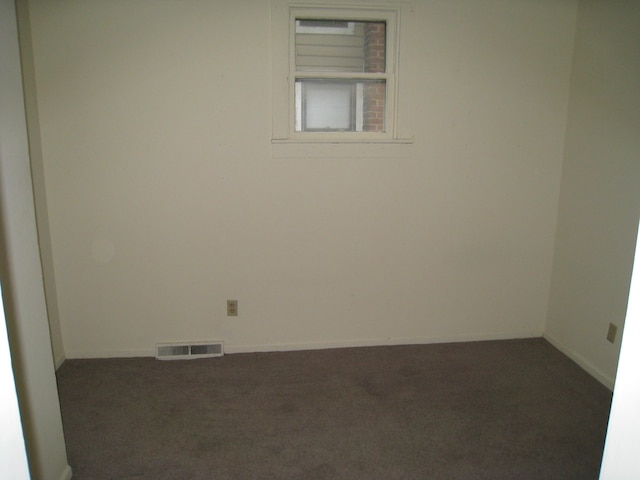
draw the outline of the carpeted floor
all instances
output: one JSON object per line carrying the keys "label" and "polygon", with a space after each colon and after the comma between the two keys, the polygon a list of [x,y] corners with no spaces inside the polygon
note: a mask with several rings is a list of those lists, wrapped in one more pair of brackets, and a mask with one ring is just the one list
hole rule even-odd
{"label": "carpeted floor", "polygon": [[187,479],[368,479],[597,479],[612,393],[542,339],[470,343],[362,348],[293,352],[228,355],[222,358],[185,361],[160,361],[145,359],[68,360],[58,371],[59,391],[69,460],[76,480]]}

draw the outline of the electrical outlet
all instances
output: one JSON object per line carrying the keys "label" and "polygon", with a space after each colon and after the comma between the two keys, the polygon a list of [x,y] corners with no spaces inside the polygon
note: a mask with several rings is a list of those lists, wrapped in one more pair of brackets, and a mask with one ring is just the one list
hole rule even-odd
{"label": "electrical outlet", "polygon": [[610,322],[607,334],[607,339],[610,343],[614,343],[616,338],[617,331],[617,327],[615,324],[611,323]]}
{"label": "electrical outlet", "polygon": [[227,300],[227,316],[238,316],[238,301],[236,300]]}

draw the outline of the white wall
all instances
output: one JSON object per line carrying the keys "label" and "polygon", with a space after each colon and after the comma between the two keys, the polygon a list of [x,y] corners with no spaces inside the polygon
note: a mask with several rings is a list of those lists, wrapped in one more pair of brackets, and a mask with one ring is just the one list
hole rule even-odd
{"label": "white wall", "polygon": [[637,371],[640,360],[640,254],[640,237],[636,249],[636,254],[627,310],[624,335],[621,344],[620,356],[604,452],[600,478],[604,480],[630,480],[640,478],[640,471],[638,435],[640,431],[640,413],[637,408],[640,403],[640,382],[638,378]]}
{"label": "white wall", "polygon": [[[151,1],[125,2],[32,0],[30,10],[36,85],[53,261],[64,345],[68,357],[151,354],[156,341],[222,339],[228,351],[540,336],[546,316],[555,230],[576,7],[576,1],[514,2],[510,0],[402,2],[398,129],[415,137],[413,145],[397,147],[271,146],[270,3],[265,1]],[[225,318],[225,299],[239,299],[239,317]]]}
{"label": "white wall", "polygon": [[[16,384],[2,393],[2,399],[16,387],[18,396],[31,476],[35,480],[62,480],[70,477],[71,471],[67,464],[58,396],[54,370],[38,247],[22,87],[15,6],[13,0],[1,0],[0,5],[0,108],[0,224],[0,275],[2,279],[3,297]],[[20,476],[25,472],[20,464],[20,448],[14,448],[16,473]],[[9,428],[11,417],[3,418],[3,428]],[[8,454],[3,447],[2,456]],[[17,478],[12,476],[2,478]]]}
{"label": "white wall", "polygon": [[[617,2],[581,1],[577,25],[566,141],[551,292],[545,336],[609,387],[613,387],[625,314],[640,208],[640,95],[640,28],[640,3],[631,0]],[[607,342],[606,337],[609,321],[619,325],[618,338],[613,345]]]}
{"label": "white wall", "polygon": [[30,478],[19,409],[11,360],[3,304],[0,296],[0,387],[3,393],[0,399],[0,416],[3,422],[3,426],[0,430],[0,478],[20,480],[26,480]]}

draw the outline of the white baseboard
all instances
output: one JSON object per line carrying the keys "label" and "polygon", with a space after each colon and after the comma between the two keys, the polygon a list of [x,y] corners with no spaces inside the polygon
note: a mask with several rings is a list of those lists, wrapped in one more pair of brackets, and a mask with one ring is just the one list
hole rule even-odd
{"label": "white baseboard", "polygon": [[547,333],[543,333],[543,338],[576,363],[583,369],[610,390],[613,391],[614,387],[615,379],[609,375],[604,373],[581,355],[568,347]]}
{"label": "white baseboard", "polygon": [[63,354],[64,355],[60,355],[54,358],[54,362],[55,370],[58,370],[62,365],[66,359],[65,355]]}
{"label": "white baseboard", "polygon": [[[262,344],[236,344],[224,342],[224,354],[264,352],[311,350],[322,349],[381,346],[402,345],[411,345],[447,343],[519,339],[530,338],[537,338],[542,336],[542,332],[529,332],[524,334],[502,333],[484,333],[426,337],[395,337],[345,340]],[[95,351],[66,351],[66,359],[118,358],[143,357],[155,357],[155,349],[143,349],[139,350]]]}
{"label": "white baseboard", "polygon": [[72,478],[72,470],[70,466],[68,465],[66,465],[66,466],[59,478],[59,480],[71,480]]}
{"label": "white baseboard", "polygon": [[86,351],[67,352],[66,357],[68,359],[88,359],[111,358],[121,358],[144,357],[155,357],[156,354],[155,349],[145,349],[141,350],[128,350],[106,351],[97,351],[92,352]]}
{"label": "white baseboard", "polygon": [[396,337],[353,340],[341,340],[326,342],[312,342],[269,344],[233,344],[225,343],[225,354],[285,351],[293,351],[340,348],[406,345],[414,345],[463,342],[483,341],[534,338],[541,336],[541,332],[518,335],[498,333],[488,334],[469,334],[448,336],[420,337]]}

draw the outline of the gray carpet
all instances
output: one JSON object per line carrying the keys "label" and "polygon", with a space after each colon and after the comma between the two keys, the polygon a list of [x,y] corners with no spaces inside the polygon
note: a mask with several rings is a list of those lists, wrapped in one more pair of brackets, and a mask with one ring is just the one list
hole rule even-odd
{"label": "gray carpet", "polygon": [[581,479],[597,479],[612,394],[543,339],[522,340],[412,346],[357,348],[314,351],[228,355],[222,358],[185,361],[158,361],[149,358],[125,359],[69,360],[57,372],[69,461],[76,479],[208,479]]}

